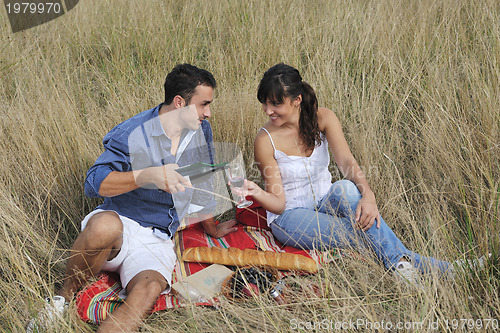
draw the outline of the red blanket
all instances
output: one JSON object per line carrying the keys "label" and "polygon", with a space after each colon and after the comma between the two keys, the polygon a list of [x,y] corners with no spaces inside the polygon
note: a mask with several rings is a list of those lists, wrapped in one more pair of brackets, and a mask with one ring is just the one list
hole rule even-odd
{"label": "red blanket", "polygon": [[[301,250],[288,246],[284,246],[274,238],[265,221],[265,212],[260,206],[249,209],[237,211],[236,218],[239,222],[237,231],[219,239],[212,238],[205,233],[201,223],[194,223],[187,228],[176,233],[174,240],[176,247],[177,257],[181,259],[181,254],[185,248],[202,246],[227,248],[232,247],[258,249],[270,251],[295,253],[311,257],[322,265],[341,255],[340,251],[329,252],[307,251]],[[78,313],[82,320],[98,324],[107,317],[110,312],[124,302],[118,295],[122,289],[118,276],[114,273],[102,272],[97,281],[84,288],[76,297],[76,302]],[[191,275],[208,266],[208,264],[191,263],[177,261],[173,274],[173,282]],[[182,302],[170,293],[160,297],[151,312],[182,306]],[[198,303],[198,305],[212,305],[205,303]]]}

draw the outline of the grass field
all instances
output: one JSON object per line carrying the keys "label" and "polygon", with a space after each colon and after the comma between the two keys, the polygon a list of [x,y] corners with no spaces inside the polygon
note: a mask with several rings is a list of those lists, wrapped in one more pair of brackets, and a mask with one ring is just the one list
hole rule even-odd
{"label": "grass field", "polygon": [[[115,124],[162,102],[164,77],[176,63],[189,62],[212,71],[218,82],[211,120],[216,140],[236,142],[245,153],[250,177],[258,181],[258,174],[253,164],[253,138],[266,119],[256,98],[257,85],[265,69],[281,61],[296,67],[317,91],[320,104],[333,110],[339,117],[352,150],[377,197],[382,216],[410,250],[444,259],[474,258],[491,251],[494,259],[484,272],[461,274],[454,283],[430,278],[422,292],[404,288],[370,256],[365,263],[347,259],[335,262],[315,277],[299,278],[299,284],[312,279],[324,285],[322,296],[296,297],[289,308],[278,307],[266,298],[243,304],[227,305],[218,310],[203,308],[185,308],[153,315],[144,322],[143,332],[277,332],[298,331],[299,324],[319,322],[385,322],[408,323],[403,331],[446,331],[445,320],[474,319],[474,325],[491,325],[500,318],[499,268],[497,259],[500,239],[500,7],[499,1],[446,0],[380,1],[300,0],[108,1],[84,0],[63,17],[29,30],[12,35],[5,10],[0,9],[0,186],[0,326],[4,332],[20,332],[33,313],[61,281],[67,250],[77,236],[81,219],[100,202],[83,196],[84,175],[102,150],[101,139]],[[69,316],[55,326],[57,332],[92,332],[96,329],[80,321],[72,310]]]}

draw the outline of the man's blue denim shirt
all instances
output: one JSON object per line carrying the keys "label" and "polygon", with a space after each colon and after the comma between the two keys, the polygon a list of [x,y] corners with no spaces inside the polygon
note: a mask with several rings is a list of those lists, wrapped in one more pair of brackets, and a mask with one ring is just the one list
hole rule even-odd
{"label": "man's blue denim shirt", "polygon": [[[102,181],[113,171],[127,172],[153,166],[176,163],[181,167],[190,164],[202,162],[213,163],[213,134],[209,123],[205,119],[197,130],[185,130],[175,157],[170,153],[171,141],[166,135],[160,122],[159,115],[161,104],[154,108],[140,113],[113,128],[103,139],[104,152],[100,155],[93,166],[88,170],[85,182],[85,194],[90,197],[100,197],[99,190]],[[206,194],[211,191],[211,182],[205,182],[195,187],[203,190],[190,189],[173,195],[159,190],[152,185],[147,188],[140,188],[117,196],[104,198],[104,202],[96,209],[112,210],[137,222],[144,227],[152,227],[160,237],[172,237],[177,229],[182,218],[186,216],[191,203],[203,207],[198,213],[212,213],[215,208],[215,201],[213,196]]]}

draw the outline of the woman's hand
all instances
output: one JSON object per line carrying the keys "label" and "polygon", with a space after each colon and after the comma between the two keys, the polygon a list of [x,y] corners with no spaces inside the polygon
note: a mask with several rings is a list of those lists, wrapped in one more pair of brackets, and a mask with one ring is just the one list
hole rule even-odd
{"label": "woman's hand", "polygon": [[[249,195],[254,197],[258,196],[259,193],[263,191],[257,184],[252,181],[246,179],[245,178],[243,187],[239,187],[241,188],[231,186],[231,189],[234,194],[240,196],[244,197],[249,196]],[[228,184],[231,185],[231,183]]]}
{"label": "woman's hand", "polygon": [[261,193],[263,190],[257,184],[252,181],[248,180],[245,180],[244,186],[244,190],[245,188],[247,193],[246,195],[249,195],[254,197]]}
{"label": "woman's hand", "polygon": [[[282,189],[281,185],[274,186],[280,188],[276,192],[277,194],[263,189],[258,185],[252,181],[244,179],[244,186],[239,188],[231,186],[231,190],[233,194],[238,196],[243,197],[251,196],[253,200],[260,204],[264,209],[271,212],[275,214],[282,214],[285,209],[285,199],[284,194],[281,189]],[[281,192],[281,196],[279,193]]]}
{"label": "woman's hand", "polygon": [[366,231],[373,226],[376,219],[377,223],[377,228],[380,228],[381,218],[376,202],[373,192],[363,195],[357,206],[355,214],[355,228],[360,229],[363,231]]}

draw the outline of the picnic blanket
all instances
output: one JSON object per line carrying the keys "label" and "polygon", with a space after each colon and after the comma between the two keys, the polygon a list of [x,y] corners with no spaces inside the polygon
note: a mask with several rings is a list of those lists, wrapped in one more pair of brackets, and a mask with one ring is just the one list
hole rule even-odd
{"label": "picnic blanket", "polygon": [[[208,264],[180,261],[184,249],[192,247],[218,247],[223,248],[236,247],[242,249],[256,249],[268,251],[293,253],[310,257],[317,261],[320,267],[328,262],[343,255],[342,250],[326,251],[322,252],[315,250],[302,250],[281,244],[272,234],[265,221],[265,210],[255,204],[246,209],[240,209],[236,211],[237,231],[217,239],[206,234],[201,224],[192,219],[185,228],[177,232],[174,237],[174,243],[176,247],[177,260],[172,279],[172,284],[209,266]],[[103,272],[98,276],[96,281],[87,286],[76,295],[76,303],[78,314],[83,321],[98,324],[104,320],[111,312],[124,302],[118,295],[122,289],[117,273]],[[186,304],[171,293],[160,296],[153,308],[152,312],[185,306]],[[214,303],[195,303],[201,306],[210,306]],[[289,272],[280,272],[282,277]]]}

